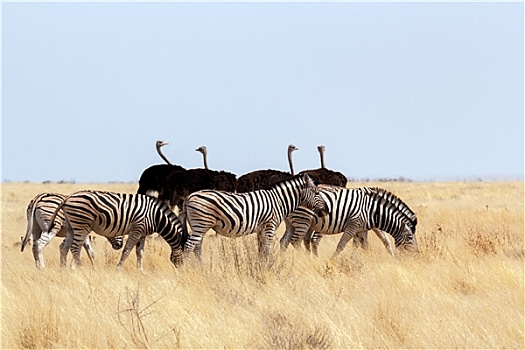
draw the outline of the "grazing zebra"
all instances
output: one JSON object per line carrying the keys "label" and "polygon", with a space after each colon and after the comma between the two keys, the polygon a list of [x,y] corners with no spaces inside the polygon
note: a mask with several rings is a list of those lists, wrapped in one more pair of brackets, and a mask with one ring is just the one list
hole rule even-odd
{"label": "grazing zebra", "polygon": [[[343,232],[343,236],[337,246],[336,255],[342,251],[351,238],[356,237],[360,240],[361,244],[366,245],[366,231],[373,229],[377,236],[382,240],[390,254],[394,255],[389,239],[380,230],[385,231],[393,236],[396,247],[401,247],[408,250],[417,250],[417,242],[415,236],[417,221],[417,216],[403,201],[387,190],[376,188],[348,189],[324,186],[320,186],[320,193],[327,204],[329,209],[327,215],[323,217],[317,217],[310,209],[302,207],[292,213],[289,218],[294,228],[294,232],[286,232],[281,241],[281,246],[286,247],[289,239],[294,246],[298,246],[301,240],[315,231],[312,240],[314,253],[317,254],[319,241],[323,234],[335,234]],[[309,243],[305,242],[308,248]]]}
{"label": "grazing zebra", "polygon": [[203,237],[209,229],[213,229],[222,236],[237,237],[257,232],[258,236],[258,242],[259,254],[264,257],[268,257],[274,232],[283,219],[300,205],[310,208],[321,216],[326,210],[326,205],[319,195],[316,186],[308,175],[300,175],[274,185],[268,190],[260,190],[243,193],[233,193],[210,190],[198,191],[188,196],[184,205],[185,216],[188,221],[192,231],[185,244],[185,254],[190,254],[193,250],[199,257],[201,252],[201,245]]}
{"label": "grazing zebra", "polygon": [[[304,239],[305,248],[310,252],[312,250],[315,255],[318,256],[318,245],[323,235],[313,229],[315,225],[314,220],[325,220],[328,216],[319,218],[307,208],[300,207],[290,215],[286,220],[291,223],[286,226],[286,230],[280,241],[280,245],[283,250],[287,248],[295,231],[295,226],[302,226],[301,230],[305,230]],[[320,194],[327,203],[330,213],[333,202],[333,194],[346,187],[334,185],[322,184],[318,186]],[[365,249],[368,249],[368,232],[365,230],[356,233],[353,239],[354,247],[360,246]],[[375,228],[371,228],[381,240],[389,253],[393,256],[394,254],[391,243],[386,233]],[[375,190],[371,188],[359,188],[367,193]],[[294,240],[296,249],[299,244],[296,237]],[[291,225],[292,216],[295,225]]]}
{"label": "grazing zebra", "polygon": [[[28,243],[30,235],[32,235],[33,241],[33,253],[35,261],[37,267],[45,267],[43,254],[43,250],[53,237],[66,237],[68,228],[62,211],[58,213],[55,220],[55,224],[51,230],[49,229],[50,223],[50,219],[52,215],[66,196],[61,194],[53,193],[40,193],[31,200],[27,208],[27,228],[26,233],[22,240],[21,251],[23,252],[26,244]],[[92,264],[94,264],[94,252],[90,244],[89,239],[86,239],[83,244]],[[122,236],[108,238],[113,248],[117,250],[122,248]],[[60,261],[62,266],[66,266],[67,250],[64,255],[62,248],[61,251]]]}
{"label": "grazing zebra", "polygon": [[129,235],[117,267],[121,267],[128,256],[132,248],[137,245],[137,267],[142,271],[142,261],[144,245],[137,244],[141,239],[155,232],[162,236],[172,248],[170,259],[176,267],[182,265],[182,254],[184,239],[179,218],[162,201],[146,195],[117,193],[101,191],[91,191],[87,190],[77,192],[65,198],[55,211],[50,221],[53,222],[61,207],[64,212],[71,229],[71,234],[68,234],[69,241],[64,247],[67,251],[70,247],[75,261],[80,266],[80,247],[88,233],[92,231],[106,237]]}

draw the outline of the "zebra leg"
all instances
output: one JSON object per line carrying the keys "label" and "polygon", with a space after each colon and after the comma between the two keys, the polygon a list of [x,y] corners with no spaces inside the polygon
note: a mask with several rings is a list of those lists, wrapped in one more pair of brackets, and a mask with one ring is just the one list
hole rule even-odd
{"label": "zebra leg", "polygon": [[391,256],[394,256],[394,253],[393,248],[391,242],[386,233],[375,228],[371,229],[373,230],[383,243]]}
{"label": "zebra leg", "polygon": [[195,256],[199,257],[200,254],[202,249],[202,244],[203,236],[194,232],[192,232],[192,234],[188,236],[188,237],[184,246],[184,254],[185,258],[189,258],[191,253],[193,252]]}
{"label": "zebra leg", "polygon": [[[305,241],[304,240],[309,233],[310,232],[311,233],[310,227],[309,226],[301,225],[296,226],[298,227],[294,227],[294,231],[292,236],[291,239],[291,243],[296,249],[300,248],[301,241]],[[307,251],[308,249],[310,247],[307,247]],[[305,245],[306,247],[306,242]]]}
{"label": "zebra leg", "polygon": [[268,259],[270,255],[271,246],[273,238],[273,235],[275,231],[275,226],[273,223],[268,225],[263,229],[258,232],[258,246],[259,254],[261,258]]}
{"label": "zebra leg", "polygon": [[334,254],[334,257],[338,255],[344,249],[346,245],[349,241],[351,239],[355,236],[354,232],[353,232],[350,230],[345,230],[337,246],[336,250]]}
{"label": "zebra leg", "polygon": [[83,246],[87,253],[89,258],[92,265],[93,266],[94,266],[94,262],[95,256],[94,251],[91,246],[89,236],[87,236],[83,245]]}
{"label": "zebra leg", "polygon": [[368,231],[361,231],[357,233],[356,234],[353,241],[354,247],[358,248],[359,246],[366,250],[368,250],[368,238],[367,240],[368,235]]}
{"label": "zebra leg", "polygon": [[44,248],[57,233],[55,229],[50,232],[44,232],[39,236],[41,237],[35,240],[33,240],[33,253],[35,260],[36,266],[41,268],[45,267],[44,259],[43,254],[43,250]]}
{"label": "zebra leg", "polygon": [[306,233],[303,239],[303,242],[307,251],[308,251],[310,254],[311,250],[312,237],[315,236],[315,233],[312,227],[310,227]]}
{"label": "zebra leg", "polygon": [[292,237],[295,232],[295,228],[294,227],[287,218],[284,219],[286,230],[284,234],[280,240],[281,251],[282,251],[286,250],[290,242]]}
{"label": "zebra leg", "polygon": [[70,225],[66,218],[66,224],[64,225],[66,228],[66,237],[60,245],[59,249],[60,251],[60,266],[62,267],[66,267],[67,265],[67,254],[69,253],[72,243],[74,239],[74,233]]}
{"label": "zebra leg", "polygon": [[142,261],[144,254],[145,241],[146,237],[144,236],[145,237],[141,237],[138,242],[135,249],[136,249],[137,263],[137,268],[141,271],[143,271],[143,266]]}
{"label": "zebra leg", "polygon": [[120,269],[132,250],[137,244],[141,238],[142,234],[138,232],[131,232],[129,235],[128,240],[127,240],[123,250],[121,258],[117,266],[118,269]]}
{"label": "zebra leg", "polygon": [[[73,239],[71,245],[71,253],[72,251],[74,265],[72,266],[74,269],[75,265],[81,268],[82,264],[80,258],[80,251],[86,240],[89,232],[87,231],[83,231],[85,232],[74,233],[73,235]],[[68,243],[66,243],[64,248],[67,247]]]}
{"label": "zebra leg", "polygon": [[72,236],[70,239],[69,234],[62,242],[59,247],[60,255],[60,266],[62,267],[66,267],[67,263],[67,255],[71,246],[72,242]]}
{"label": "zebra leg", "polygon": [[318,256],[318,249],[320,242],[323,237],[323,235],[317,232],[314,232],[311,238],[312,248],[312,250],[315,256]]}
{"label": "zebra leg", "polygon": [[[202,252],[203,240],[203,236],[201,240],[199,243],[195,248],[194,250],[195,256],[200,260],[198,261],[202,261]],[[217,234],[216,235],[217,237]]]}
{"label": "zebra leg", "polygon": [[42,231],[38,225],[33,225],[31,232],[33,242],[32,245],[33,256],[34,256],[36,266],[39,267],[41,262],[42,265],[43,263],[43,257],[41,257],[41,251],[39,255],[39,251],[37,247],[37,242],[40,238],[42,234]]}

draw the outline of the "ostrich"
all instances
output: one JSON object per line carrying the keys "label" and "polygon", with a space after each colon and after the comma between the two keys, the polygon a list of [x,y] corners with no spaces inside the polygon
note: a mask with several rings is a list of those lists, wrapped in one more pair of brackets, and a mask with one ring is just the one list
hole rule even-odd
{"label": "ostrich", "polygon": [[237,179],[236,188],[236,193],[241,193],[259,190],[269,190],[273,184],[287,180],[294,176],[294,171],[292,159],[292,152],[299,149],[295,146],[291,144],[288,147],[288,160],[290,168],[290,173],[282,171],[269,169],[267,170],[257,170],[243,175]]}
{"label": "ostrich", "polygon": [[327,169],[324,162],[324,156],[325,146],[321,145],[317,146],[320,156],[321,164],[321,168],[301,171],[299,174],[307,174],[313,179],[316,184],[321,184],[338,186],[342,187],[346,187],[347,181],[348,181],[346,176],[340,172],[335,171]]}
{"label": "ostrich", "polygon": [[211,188],[205,188],[207,189],[224,190],[222,191],[234,192],[235,189],[236,175],[225,171],[218,171],[210,170],[208,166],[207,157],[207,150],[206,146],[201,146],[194,151],[200,152],[203,156],[204,169],[208,171],[208,173],[211,177]]}
{"label": "ostrich", "polygon": [[161,164],[153,165],[144,170],[139,179],[139,187],[137,191],[138,194],[146,194],[157,198],[162,189],[168,175],[174,171],[182,171],[186,169],[181,166],[172,164],[161,151],[161,148],[169,143],[160,140],[156,142],[156,147],[158,155],[168,164]]}

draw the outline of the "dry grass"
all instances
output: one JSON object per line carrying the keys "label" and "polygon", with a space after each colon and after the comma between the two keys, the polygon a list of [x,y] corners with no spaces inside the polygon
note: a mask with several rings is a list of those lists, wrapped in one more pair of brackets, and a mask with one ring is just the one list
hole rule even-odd
{"label": "dry grass", "polygon": [[[375,235],[369,234],[370,250],[366,252],[348,246],[338,259],[330,260],[339,237],[325,237],[321,243],[319,259],[291,248],[281,255],[276,245],[270,267],[261,266],[256,259],[255,235],[235,240],[209,234],[204,240],[202,265],[192,262],[176,270],[169,261],[169,247],[162,239],[152,238],[147,241],[143,275],[135,269],[135,256],[131,255],[120,273],[115,268],[119,256],[104,239],[95,239],[96,268],[86,267],[72,271],[59,268],[58,238],[45,249],[46,269],[36,270],[30,248],[21,253],[19,243],[26,230],[25,207],[38,192],[51,191],[66,193],[89,188],[135,193],[135,184],[3,184],[2,217],[2,348],[269,348],[292,349],[365,348],[524,348],[524,188],[522,182],[492,183],[353,183],[352,187],[376,185],[392,190],[417,211],[419,221],[417,235],[421,253],[416,257],[391,258]],[[280,238],[283,232],[282,226],[275,237]]]}

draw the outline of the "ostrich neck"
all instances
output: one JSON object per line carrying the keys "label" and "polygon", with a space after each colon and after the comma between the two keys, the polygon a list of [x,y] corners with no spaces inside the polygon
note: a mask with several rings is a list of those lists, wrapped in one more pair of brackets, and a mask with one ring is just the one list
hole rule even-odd
{"label": "ostrich neck", "polygon": [[161,147],[157,147],[157,151],[159,155],[168,165],[172,165],[172,164],[162,152],[160,148]]}
{"label": "ostrich neck", "polygon": [[294,151],[290,150],[288,152],[288,160],[290,168],[290,172],[293,177],[295,175],[293,166],[292,157],[292,152]]}
{"label": "ostrich neck", "polygon": [[207,170],[209,170],[208,165],[207,159],[207,155],[208,154],[204,153],[203,154],[204,168]]}
{"label": "ostrich neck", "polygon": [[320,148],[319,152],[320,154],[321,168],[325,169],[324,157],[324,153]]}

